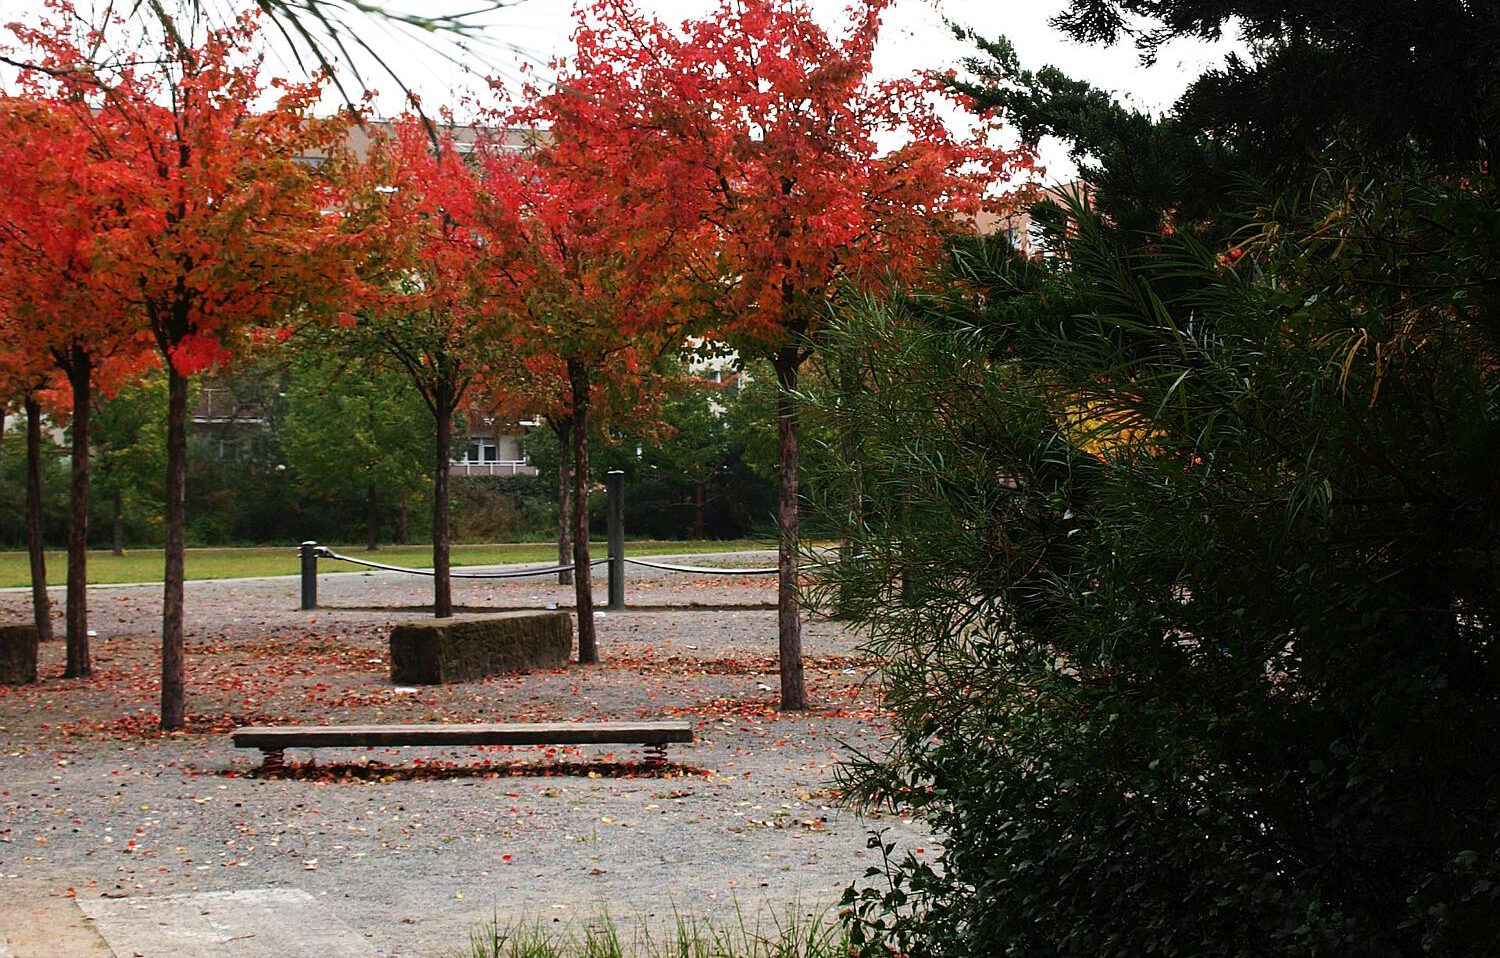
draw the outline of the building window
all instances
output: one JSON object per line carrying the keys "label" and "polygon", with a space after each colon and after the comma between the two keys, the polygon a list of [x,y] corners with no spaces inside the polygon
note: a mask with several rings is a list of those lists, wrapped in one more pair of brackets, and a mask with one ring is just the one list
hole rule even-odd
{"label": "building window", "polygon": [[462,462],[471,463],[496,462],[498,458],[498,448],[496,440],[491,438],[470,439],[468,447],[465,452]]}

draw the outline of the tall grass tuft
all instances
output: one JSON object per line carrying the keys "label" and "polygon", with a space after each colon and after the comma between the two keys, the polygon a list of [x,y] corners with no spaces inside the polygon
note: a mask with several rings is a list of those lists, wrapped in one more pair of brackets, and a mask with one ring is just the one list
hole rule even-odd
{"label": "tall grass tuft", "polygon": [[628,925],[628,935],[622,934],[622,924],[605,914],[578,927],[569,924],[552,927],[533,922],[504,923],[497,918],[471,931],[469,950],[456,953],[453,958],[848,958],[850,945],[842,926],[829,920],[829,913],[809,914],[791,908],[785,915],[751,919],[738,909],[732,921],[723,922],[677,912],[663,925],[640,920]]}

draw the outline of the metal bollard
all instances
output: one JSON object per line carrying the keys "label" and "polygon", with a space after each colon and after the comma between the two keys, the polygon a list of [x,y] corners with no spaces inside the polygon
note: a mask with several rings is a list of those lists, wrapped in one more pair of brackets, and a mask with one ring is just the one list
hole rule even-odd
{"label": "metal bollard", "polygon": [[318,608],[317,591],[317,571],[318,543],[309,540],[301,543],[301,610],[314,610]]}
{"label": "metal bollard", "polygon": [[623,470],[611,470],[606,475],[608,558],[608,597],[607,610],[620,611],[625,609],[624,582],[624,570]]}

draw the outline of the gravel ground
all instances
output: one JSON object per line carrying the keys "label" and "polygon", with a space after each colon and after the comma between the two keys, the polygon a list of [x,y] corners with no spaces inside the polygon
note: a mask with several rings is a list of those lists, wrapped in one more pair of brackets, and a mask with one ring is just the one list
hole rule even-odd
{"label": "gravel ground", "polygon": [[[926,855],[924,831],[900,818],[859,816],[838,805],[832,774],[849,747],[878,748],[887,724],[866,664],[840,625],[813,619],[804,629],[813,712],[794,716],[776,712],[774,588],[769,576],[688,576],[632,569],[627,600],[637,608],[597,619],[603,664],[414,691],[393,688],[386,672],[385,635],[427,600],[428,581],[391,573],[324,575],[319,586],[323,610],[300,613],[294,577],[187,584],[189,734],[155,735],[159,586],[98,588],[92,594],[96,676],[63,681],[61,641],[43,648],[42,683],[0,691],[0,898],[13,901],[288,887],[309,890],[366,939],[372,955],[438,955],[462,945],[471,927],[490,918],[582,921],[603,911],[625,919],[682,912],[722,916],[737,908],[769,914],[826,907],[875,860],[865,841],[873,828]],[[260,756],[232,749],[225,731],[252,722],[603,720],[682,717],[694,722],[699,742],[673,748],[667,774],[647,772],[629,748],[323,750],[287,778],[268,780],[251,774]],[[460,580],[454,600],[468,609],[568,606],[572,588],[533,580]],[[0,593],[0,614],[24,621],[28,595]],[[764,554],[730,560],[764,565]]]}

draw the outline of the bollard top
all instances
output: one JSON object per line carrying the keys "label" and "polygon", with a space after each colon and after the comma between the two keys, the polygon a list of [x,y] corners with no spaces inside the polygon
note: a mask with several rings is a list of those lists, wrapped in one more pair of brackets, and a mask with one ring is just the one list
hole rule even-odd
{"label": "bollard top", "polygon": [[306,547],[315,547],[319,544],[314,540],[304,540],[301,544],[301,546]]}
{"label": "bollard top", "polygon": [[624,474],[623,470],[617,468],[606,471],[606,475],[619,475],[623,476]]}

